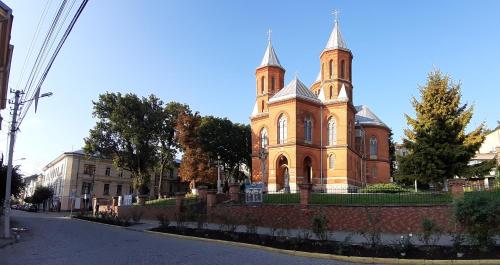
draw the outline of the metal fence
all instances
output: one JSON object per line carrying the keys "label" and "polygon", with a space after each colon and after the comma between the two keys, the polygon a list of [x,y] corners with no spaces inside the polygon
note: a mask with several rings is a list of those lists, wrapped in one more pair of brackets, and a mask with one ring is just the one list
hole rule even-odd
{"label": "metal fence", "polygon": [[[318,190],[313,190],[311,196],[311,204],[332,205],[417,205],[440,204],[448,204],[453,202],[451,194],[444,192],[413,192],[405,190],[397,190],[381,192],[370,192],[362,188],[352,187],[338,187]],[[296,204],[300,203],[300,193],[296,190],[289,193],[281,192],[268,192],[263,195],[263,203],[270,204]]]}

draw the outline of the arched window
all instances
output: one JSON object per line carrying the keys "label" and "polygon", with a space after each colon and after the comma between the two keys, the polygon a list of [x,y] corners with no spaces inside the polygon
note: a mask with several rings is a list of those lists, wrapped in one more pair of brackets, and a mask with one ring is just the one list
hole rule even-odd
{"label": "arched window", "polygon": [[341,60],[341,69],[340,78],[344,79],[345,75],[345,61],[343,60]]}
{"label": "arched window", "polygon": [[264,94],[265,86],[265,78],[263,75],[261,78],[261,94]]}
{"label": "arched window", "polygon": [[286,143],[287,135],[287,120],[284,114],[281,114],[278,120],[278,142],[279,144],[283,144]]}
{"label": "arched window", "polygon": [[260,132],[260,138],[261,148],[263,149],[267,148],[268,144],[268,136],[266,128],[262,128]]}
{"label": "arched window", "polygon": [[328,166],[330,170],[333,170],[335,167],[335,156],[334,154],[330,154],[328,158]]}
{"label": "arched window", "polygon": [[328,134],[327,132],[328,140],[328,145],[332,145],[336,144],[336,122],[334,118],[332,116],[328,121],[328,127],[327,125]]}
{"label": "arched window", "polygon": [[330,80],[333,76],[333,60],[330,60],[329,63],[329,78]]}
{"label": "arched window", "polygon": [[304,139],[306,143],[312,143],[312,121],[310,117],[306,117],[304,121]]}
{"label": "arched window", "polygon": [[271,91],[273,94],[275,87],[275,78],[273,75],[271,78]]}
{"label": "arched window", "polygon": [[332,98],[333,90],[331,85],[329,88],[329,98],[331,99]]}
{"label": "arched window", "polygon": [[377,151],[378,147],[377,140],[375,136],[372,136],[370,139],[370,158],[375,159],[377,158]]}
{"label": "arched window", "polygon": [[264,103],[264,102],[262,99],[261,104],[261,112],[264,112],[264,106],[265,108]]}

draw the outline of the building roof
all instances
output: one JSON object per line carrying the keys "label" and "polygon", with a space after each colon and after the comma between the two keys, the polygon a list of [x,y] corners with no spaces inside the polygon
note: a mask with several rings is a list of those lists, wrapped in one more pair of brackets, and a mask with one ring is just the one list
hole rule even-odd
{"label": "building roof", "polygon": [[267,47],[263,58],[259,67],[270,66],[276,66],[282,68],[283,68],[280,63],[275,51],[272,45],[271,39],[269,38]]}
{"label": "building roof", "polygon": [[325,49],[325,50],[340,49],[348,50],[347,46],[345,42],[342,37],[340,30],[340,27],[337,19],[335,19],[334,26],[327,43]]}
{"label": "building roof", "polygon": [[360,105],[355,107],[357,112],[355,116],[356,123],[363,125],[375,125],[382,126],[388,128],[389,128],[385,123],[380,120],[366,105]]}
{"label": "building roof", "polygon": [[321,102],[312,91],[310,91],[296,76],[293,80],[277,93],[270,99],[269,98],[269,103],[277,102],[295,98],[299,98],[305,100],[317,103],[321,103]]}

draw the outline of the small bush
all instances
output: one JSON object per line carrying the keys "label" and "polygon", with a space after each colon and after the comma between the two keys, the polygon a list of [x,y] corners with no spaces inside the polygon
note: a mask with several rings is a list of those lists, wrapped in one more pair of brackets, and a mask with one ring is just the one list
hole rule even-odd
{"label": "small bush", "polygon": [[139,207],[132,207],[131,214],[132,219],[134,222],[135,223],[139,223],[142,218],[143,212]]}
{"label": "small bush", "polygon": [[311,225],[313,233],[316,235],[319,240],[323,240],[323,241],[328,239],[328,221],[325,215],[321,214],[316,214],[318,215],[314,215],[311,219]]}
{"label": "small bush", "polygon": [[365,206],[365,210],[367,218],[367,224],[366,226],[360,233],[367,241],[371,247],[378,247],[381,243],[381,209],[379,208],[373,213],[366,207]]}
{"label": "small bush", "polygon": [[366,187],[360,190],[361,193],[400,193],[409,192],[409,190],[402,187],[396,184],[392,183],[379,183],[377,184],[369,185]]}
{"label": "small bush", "polygon": [[418,235],[419,240],[428,246],[431,245],[435,245],[439,240],[441,236],[441,230],[434,221],[430,219],[424,218],[421,223],[422,228],[423,232]]}
{"label": "small bush", "polygon": [[455,218],[459,224],[469,236],[471,243],[477,246],[481,249],[486,250],[494,245],[494,236],[500,231],[500,193],[494,192],[471,192],[464,194],[463,198],[457,201],[455,207]]}
{"label": "small bush", "polygon": [[160,227],[164,229],[169,227],[170,223],[170,221],[167,214],[161,214],[157,215],[157,220],[159,221]]}

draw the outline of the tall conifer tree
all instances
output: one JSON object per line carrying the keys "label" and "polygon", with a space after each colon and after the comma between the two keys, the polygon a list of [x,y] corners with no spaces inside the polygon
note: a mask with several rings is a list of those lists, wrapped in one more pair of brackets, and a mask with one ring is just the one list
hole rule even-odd
{"label": "tall conifer tree", "polygon": [[461,103],[460,85],[453,83],[447,75],[443,75],[440,71],[433,71],[428,76],[427,84],[420,88],[421,100],[413,98],[412,103],[416,113],[415,119],[405,114],[409,128],[405,130],[404,145],[409,149],[409,155],[400,159],[400,174],[413,176],[421,182],[438,184],[461,173],[466,167],[468,162],[480,146],[484,139],[482,124],[467,134],[465,130],[473,115],[473,108]]}

